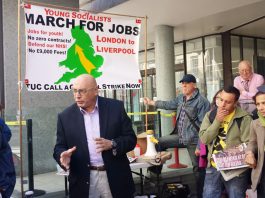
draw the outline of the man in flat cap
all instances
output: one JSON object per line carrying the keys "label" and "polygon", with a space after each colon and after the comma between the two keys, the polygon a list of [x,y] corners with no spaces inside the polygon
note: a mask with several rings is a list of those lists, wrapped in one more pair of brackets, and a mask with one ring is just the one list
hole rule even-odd
{"label": "man in flat cap", "polygon": [[[194,174],[198,183],[199,172],[198,174],[198,152],[196,152],[195,156],[195,150],[198,151],[199,146],[198,142],[199,138],[198,136],[199,128],[203,119],[205,115],[210,109],[210,104],[208,100],[199,93],[199,90],[196,86],[196,78],[191,74],[186,74],[180,81],[182,89],[182,93],[172,100],[168,101],[154,101],[146,97],[144,99],[144,104],[154,106],[159,109],[176,110],[177,114],[176,116],[177,122],[175,129],[175,133],[171,135],[162,137],[159,140],[159,144],[162,148],[162,149],[178,147],[186,147],[190,155],[193,167]],[[201,191],[198,187],[197,192],[197,196],[201,197]]]}

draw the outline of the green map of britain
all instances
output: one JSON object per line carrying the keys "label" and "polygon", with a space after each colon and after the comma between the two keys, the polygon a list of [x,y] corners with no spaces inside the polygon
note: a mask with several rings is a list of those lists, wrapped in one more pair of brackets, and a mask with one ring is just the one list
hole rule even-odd
{"label": "green map of britain", "polygon": [[73,45],[68,49],[67,54],[67,58],[59,63],[59,66],[64,66],[70,70],[70,71],[65,72],[55,83],[55,84],[59,84],[62,82],[70,82],[70,80],[75,78],[82,74],[89,74],[96,78],[100,77],[103,73],[97,70],[103,65],[104,59],[103,57],[99,55],[95,55],[95,51],[90,36],[85,32],[83,28],[80,28],[80,26],[76,26],[75,28],[71,29],[72,38],[76,40],[75,41]]}

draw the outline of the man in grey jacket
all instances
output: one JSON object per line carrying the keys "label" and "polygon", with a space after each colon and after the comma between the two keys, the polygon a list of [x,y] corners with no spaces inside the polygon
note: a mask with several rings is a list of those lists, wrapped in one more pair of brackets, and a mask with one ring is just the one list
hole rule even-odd
{"label": "man in grey jacket", "polygon": [[[199,140],[198,134],[200,125],[205,115],[210,109],[210,104],[208,100],[199,93],[199,89],[196,86],[196,78],[190,74],[185,74],[180,82],[182,87],[182,94],[179,94],[175,99],[168,101],[154,101],[146,97],[144,99],[144,104],[155,106],[156,108],[170,110],[176,110],[176,116],[177,122],[176,126],[174,130],[174,134],[167,136],[161,137],[159,140],[159,144],[163,150],[168,148],[181,147],[186,147],[190,155],[196,179],[198,180],[198,160],[199,150],[195,147],[199,148],[198,140]],[[198,191],[198,197],[200,197],[199,194],[202,194]]]}

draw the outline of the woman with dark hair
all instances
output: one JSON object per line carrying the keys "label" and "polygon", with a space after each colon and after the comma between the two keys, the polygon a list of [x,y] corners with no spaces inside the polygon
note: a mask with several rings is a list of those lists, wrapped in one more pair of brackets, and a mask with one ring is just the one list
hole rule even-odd
{"label": "woman with dark hair", "polygon": [[250,127],[250,139],[246,152],[245,162],[250,165],[252,169],[251,178],[252,184],[252,188],[254,191],[257,190],[257,197],[260,198],[264,197],[265,193],[265,170],[264,163],[265,129],[265,86],[264,89],[260,89],[253,98],[257,108],[258,112],[258,119],[252,121]]}

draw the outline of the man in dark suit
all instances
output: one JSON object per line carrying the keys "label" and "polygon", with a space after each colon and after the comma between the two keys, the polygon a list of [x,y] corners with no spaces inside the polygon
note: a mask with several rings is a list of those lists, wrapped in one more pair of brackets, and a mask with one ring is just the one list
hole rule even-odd
{"label": "man in dark suit", "polygon": [[126,113],[122,102],[117,100],[109,99],[98,96],[98,87],[94,78],[89,75],[81,75],[74,81],[73,88],[74,98],[76,103],[67,108],[58,115],[57,132],[57,139],[53,155],[56,161],[65,169],[70,169],[69,180],[70,198],[112,198],[128,198],[133,197],[135,189],[126,153],[134,148],[136,144],[136,136],[132,128],[131,121]]}

